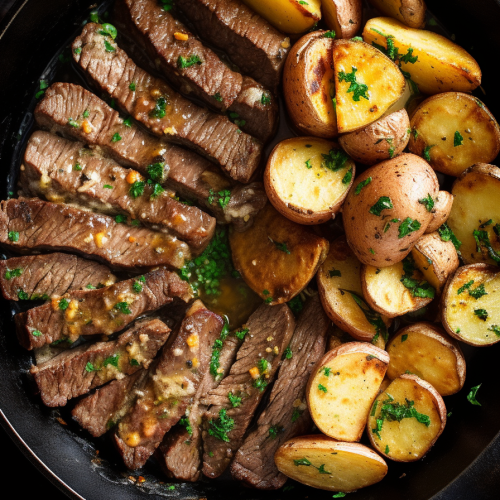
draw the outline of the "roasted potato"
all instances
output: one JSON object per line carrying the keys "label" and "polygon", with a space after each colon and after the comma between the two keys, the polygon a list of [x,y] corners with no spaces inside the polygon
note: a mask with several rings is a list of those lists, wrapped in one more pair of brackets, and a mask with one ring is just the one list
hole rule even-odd
{"label": "roasted potato", "polygon": [[452,207],[454,198],[452,194],[446,191],[440,191],[436,200],[434,204],[434,208],[432,210],[433,219],[426,229],[426,233],[431,233],[438,230],[447,220],[451,212]]}
{"label": "roasted potato", "polygon": [[289,301],[295,296],[302,291],[315,274],[318,268],[325,259],[328,253],[329,245],[327,240],[316,235],[303,226],[297,224],[280,215],[269,203],[257,216],[252,226],[244,232],[233,231],[229,237],[234,266],[239,271],[246,283],[270,305],[274,305]]}
{"label": "roasted potato", "polygon": [[334,30],[337,38],[342,39],[352,38],[358,31],[361,27],[362,19],[362,0],[321,0],[322,11],[325,23],[329,29]]}
{"label": "roasted potato", "polygon": [[418,460],[424,456],[434,444],[443,431],[446,424],[446,408],[442,398],[433,386],[415,375],[405,374],[393,381],[387,388],[385,392],[380,394],[373,404],[367,426],[367,430],[371,443],[379,453],[395,461],[404,462],[410,462]]}
{"label": "roasted potato", "polygon": [[311,374],[306,391],[308,408],[312,418],[319,430],[328,436],[341,441],[355,442],[360,440],[365,427],[370,409],[386,372],[389,361],[389,357],[385,351],[365,342],[354,342],[344,344],[329,352],[321,359],[316,368]]}
{"label": "roasted potato", "polygon": [[410,121],[407,113],[405,109],[401,109],[380,119],[363,129],[346,134],[339,138],[339,142],[342,147],[354,160],[367,165],[373,165],[377,163],[394,157],[402,153],[407,145],[410,138]]}
{"label": "roasted potato", "polygon": [[244,0],[242,1],[278,29],[286,33],[293,34],[303,33],[308,30],[321,19],[321,0],[307,0],[307,2],[299,0]]}
{"label": "roasted potato", "polygon": [[443,325],[451,336],[468,344],[476,346],[482,346],[494,344],[500,341],[500,267],[482,263],[466,265],[459,268],[448,282],[442,296]]}
{"label": "roasted potato", "polygon": [[424,0],[369,0],[370,3],[379,10],[382,14],[396,19],[403,23],[410,28],[422,28],[425,24],[426,5]]}
{"label": "roasted potato", "polygon": [[351,40],[335,40],[333,44],[333,62],[335,74],[337,128],[339,133],[346,133],[363,128],[381,118],[389,108],[397,102],[405,92],[406,84],[404,77],[396,65],[387,57],[375,48],[361,41]]}
{"label": "roasted potato", "polygon": [[[343,344],[352,342],[356,342],[356,339],[346,332],[337,327],[334,323],[332,323],[327,333],[328,336],[327,351],[330,351],[338,347]],[[381,349],[385,349],[385,342],[383,337],[379,336],[372,344],[377,347]]]}
{"label": "roasted potato", "polygon": [[376,483],[382,480],[387,473],[387,466],[384,460],[371,449],[359,443],[342,443],[321,435],[300,436],[284,443],[276,452],[274,458],[278,470],[287,476],[306,485],[325,490],[334,491],[350,492]]}
{"label": "roasted potato", "polygon": [[455,272],[459,265],[458,255],[456,249],[451,241],[443,241],[438,232],[428,234],[424,234],[416,243],[411,252],[413,258],[416,266],[422,274],[424,279],[428,281],[438,294],[440,294],[449,276]]}
{"label": "roasted potato", "polygon": [[264,176],[264,184],[269,200],[282,215],[300,224],[319,224],[325,222],[334,217],[340,209],[343,202],[354,179],[355,171],[355,164],[339,146],[334,143],[321,139],[309,137],[298,137],[285,140],[276,146],[269,157]]}
{"label": "roasted potato", "polygon": [[452,189],[454,201],[447,223],[461,243],[460,250],[463,260],[467,264],[477,262],[484,262],[492,264],[500,264],[500,168],[492,165],[477,164],[465,171],[455,182]]}
{"label": "roasted potato", "polygon": [[434,169],[440,172],[457,177],[470,166],[480,162],[487,163],[495,159],[500,151],[500,127],[492,115],[480,100],[471,95],[458,92],[448,92],[430,97],[421,103],[412,116],[411,121],[412,134],[409,144],[409,150],[413,153],[426,158]]}
{"label": "roasted potato", "polygon": [[466,368],[465,359],[457,341],[451,338],[439,327],[433,324],[423,322],[413,324],[402,329],[388,342],[387,349],[390,359],[387,375],[389,379],[393,380],[404,374],[409,372],[428,382],[438,391],[441,396],[446,396],[454,394],[462,388],[465,382]]}
{"label": "roasted potato", "polygon": [[331,243],[329,254],[317,273],[317,283],[324,310],[331,320],[342,330],[348,333],[358,340],[370,342],[383,347],[385,342],[381,345],[376,343],[387,339],[387,329],[390,325],[390,320],[373,311],[364,300],[363,295],[360,276],[361,264],[350,249],[344,237],[341,237]]}
{"label": "roasted potato", "polygon": [[432,220],[431,206],[439,191],[438,180],[435,173],[426,161],[415,155],[403,154],[393,159],[388,160],[371,167],[356,178],[343,206],[343,219],[347,240],[355,254],[362,263],[380,268],[389,266],[404,259]]}
{"label": "roasted potato", "polygon": [[404,56],[408,54],[408,49],[412,49],[411,57],[417,57],[416,62],[400,61],[402,70],[411,74],[412,81],[416,83],[420,91],[430,95],[449,91],[470,92],[479,86],[481,82],[481,71],[476,61],[468,52],[445,37],[430,31],[409,28],[397,20],[385,17],[371,19],[366,23],[363,33],[364,42],[371,44],[375,43],[387,48],[386,36],[392,36],[394,47],[398,48],[399,54]]}
{"label": "roasted potato", "polygon": [[315,31],[306,35],[294,44],[285,62],[283,76],[283,93],[288,112],[292,121],[299,131],[306,134],[326,138],[332,138],[338,135],[335,109],[332,99],[335,93],[334,78],[331,55],[333,39],[324,36],[326,32],[322,31]]}

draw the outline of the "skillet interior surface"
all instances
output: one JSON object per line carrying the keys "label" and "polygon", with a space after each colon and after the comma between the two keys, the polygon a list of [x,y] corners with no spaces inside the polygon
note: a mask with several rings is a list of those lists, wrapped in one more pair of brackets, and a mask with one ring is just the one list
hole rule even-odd
{"label": "skillet interior surface", "polygon": [[[332,494],[293,484],[293,488],[271,492],[254,491],[239,486],[224,476],[221,480],[191,484],[170,483],[166,480],[154,463],[150,463],[139,473],[147,479],[140,485],[127,479],[129,474],[106,439],[91,440],[86,433],[70,421],[68,411],[47,409],[35,395],[27,374],[31,363],[31,356],[19,346],[15,337],[13,321],[14,306],[0,300],[0,422],[42,472],[73,498],[119,500],[143,498],[194,498],[225,499],[229,497],[245,499],[287,498],[294,500],[313,496],[318,500],[331,498]],[[500,399],[497,394],[497,358],[500,354],[500,344],[485,349],[463,347],[467,362],[467,379],[464,389],[457,395],[446,398],[447,410],[452,412],[445,431],[435,446],[423,460],[412,464],[390,462],[388,476],[379,484],[349,495],[351,499],[418,500],[430,499],[495,498],[494,487],[500,484]],[[32,129],[35,96],[40,79],[64,79],[73,71],[58,60],[59,55],[79,30],[93,2],[82,0],[52,0],[48,2],[25,0],[16,3],[0,26],[0,137],[1,199],[6,199],[15,190],[16,174],[26,141]],[[500,17],[500,3],[496,0],[428,0],[428,7],[456,37],[457,41],[477,59],[483,71],[484,100],[495,116],[500,116],[500,98],[498,94],[495,61],[500,50],[500,33],[495,23]],[[470,388],[483,383],[478,396],[482,407],[470,405],[465,398]],[[283,127],[278,135],[279,139],[290,134],[282,115]],[[60,425],[62,417],[69,425]]]}

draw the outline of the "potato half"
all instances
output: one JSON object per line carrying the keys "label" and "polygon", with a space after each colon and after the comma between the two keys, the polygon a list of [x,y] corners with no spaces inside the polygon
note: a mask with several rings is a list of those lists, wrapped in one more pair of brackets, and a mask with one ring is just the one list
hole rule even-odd
{"label": "potato half", "polygon": [[482,263],[466,265],[459,268],[448,282],[444,291],[442,299],[443,319],[443,325],[451,336],[468,344],[478,346],[492,345],[500,341],[500,268]]}
{"label": "potato half", "polygon": [[440,191],[435,202],[434,207],[432,210],[433,219],[426,229],[426,233],[431,233],[438,230],[447,220],[451,212],[452,207],[454,199],[452,194],[446,191]]}
{"label": "potato half", "polygon": [[487,163],[495,159],[500,151],[500,128],[494,117],[481,101],[472,95],[456,92],[447,92],[430,97],[421,103],[412,116],[411,123],[412,132],[409,147],[410,151],[426,158],[434,169],[443,173],[457,177],[470,166],[480,162]]}
{"label": "potato half", "polygon": [[381,339],[387,339],[387,329],[390,325],[390,319],[383,317],[369,307],[363,297],[360,274],[361,264],[348,245],[343,236],[331,243],[329,254],[317,273],[317,283],[324,310],[331,320],[341,329],[352,335],[355,339],[374,343]]}
{"label": "potato half", "polygon": [[409,62],[402,62],[401,66],[403,70],[410,73],[412,79],[418,86],[421,92],[429,95],[451,91],[470,92],[479,86],[481,82],[481,71],[476,61],[468,52],[445,37],[430,31],[409,28],[399,21],[386,17],[372,18],[366,23],[363,33],[363,38],[365,42],[370,44],[374,43],[387,47],[386,36],[393,36],[393,43],[401,55],[406,55],[409,48],[413,49],[412,57],[419,57],[413,64]]}
{"label": "potato half", "polygon": [[326,31],[314,31],[304,36],[294,44],[288,56],[284,66],[283,81],[284,97],[288,112],[295,126],[303,133],[325,138],[332,138],[338,135],[335,109],[332,99],[335,93],[334,80],[334,71],[332,65],[331,51],[333,46],[333,39],[324,36]]}
{"label": "potato half", "polygon": [[492,264],[500,264],[500,168],[492,165],[482,164],[477,164],[465,171],[455,182],[452,189],[454,200],[453,206],[447,223],[462,244],[460,250],[463,260],[467,264],[477,262],[484,262]]}
{"label": "potato half", "polygon": [[446,424],[446,409],[443,399],[432,385],[416,376],[405,374],[395,380],[387,387],[386,391],[378,396],[371,410],[367,426],[367,430],[371,443],[379,453],[393,460],[401,462],[411,462],[421,459],[429,450],[443,431]]}
{"label": "potato half", "polygon": [[[328,332],[328,336],[327,351],[330,351],[338,347],[343,344],[352,342],[356,342],[356,339],[348,333],[342,330],[332,323],[330,327]],[[385,349],[385,342],[382,336],[380,336],[371,344],[381,349]]]}
{"label": "potato half", "polygon": [[368,447],[357,443],[341,443],[320,434],[298,437],[284,443],[276,452],[274,457],[275,463],[280,472],[293,479],[312,487],[332,491],[350,492],[376,483],[382,480],[387,473],[387,465],[383,459]]}
{"label": "potato half", "polygon": [[301,292],[314,276],[318,268],[327,256],[329,246],[328,241],[314,234],[306,228],[287,219],[277,212],[272,205],[268,204],[257,216],[252,226],[244,232],[231,232],[229,238],[234,266],[239,271],[246,283],[270,305],[274,305],[289,301],[296,295]]}
{"label": "potato half", "polygon": [[377,267],[387,267],[404,259],[432,220],[431,203],[423,200],[430,199],[435,200],[439,191],[439,184],[435,173],[425,160],[413,154],[403,154],[393,159],[388,160],[371,167],[356,178],[343,206],[343,218],[347,241],[360,261],[365,264]]}
{"label": "potato half", "polygon": [[411,28],[422,28],[425,24],[426,5],[424,0],[368,0],[375,7],[384,15],[389,16],[398,20]]}
{"label": "potato half", "polygon": [[406,85],[405,79],[396,65],[387,57],[375,48],[361,41],[349,40],[335,40],[333,44],[333,62],[335,73],[337,128],[340,133],[347,133],[364,127],[380,119],[390,107],[399,100],[405,91]]}
{"label": "potato half", "polygon": [[339,138],[339,142],[342,147],[354,160],[367,165],[373,165],[379,162],[392,158],[401,154],[407,145],[410,138],[410,121],[407,113],[405,109],[401,109],[380,119],[363,129],[343,135]]}
{"label": "potato half", "polygon": [[307,402],[310,414],[319,430],[328,436],[341,441],[355,442],[360,440],[366,424],[369,412],[386,372],[389,361],[389,357],[385,351],[365,342],[353,342],[344,344],[329,352],[322,358],[309,378],[307,389]]}
{"label": "potato half", "polygon": [[390,361],[386,376],[392,380],[408,372],[415,375],[428,382],[438,391],[441,396],[446,396],[454,394],[462,388],[465,382],[466,368],[465,359],[457,341],[447,335],[442,328],[430,323],[421,322],[400,329],[387,345],[387,351],[390,357]]}
{"label": "potato half", "polygon": [[269,157],[264,176],[264,184],[269,200],[282,215],[298,223],[305,224],[318,224],[323,223],[334,217],[341,207],[355,176],[355,164],[341,148],[334,143],[321,139],[309,137],[298,137],[285,140],[276,146]]}
{"label": "potato half", "polygon": [[362,26],[362,0],[321,0],[323,16],[326,24],[328,28],[335,31],[337,38],[342,39],[352,38]]}

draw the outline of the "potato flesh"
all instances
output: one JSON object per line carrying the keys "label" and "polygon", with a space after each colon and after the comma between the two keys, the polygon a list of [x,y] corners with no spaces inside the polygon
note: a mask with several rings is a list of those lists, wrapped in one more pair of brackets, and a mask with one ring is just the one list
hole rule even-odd
{"label": "potato flesh", "polygon": [[[439,410],[431,393],[414,381],[400,378],[393,381],[386,390],[377,397],[378,404],[374,416],[370,414],[368,431],[371,435],[372,442],[379,451],[390,458],[400,461],[415,461],[423,457],[432,445],[441,430],[441,420]],[[430,420],[429,428],[415,418],[403,418],[401,422],[384,420],[382,429],[380,432],[381,440],[371,430],[376,428],[376,420],[380,415],[383,402],[389,399],[388,394],[392,396],[394,400],[402,405],[406,404],[406,400],[414,402],[414,408],[420,413],[429,416]]]}
{"label": "potato flesh", "polygon": [[366,23],[363,33],[363,40],[370,44],[374,42],[386,48],[386,38],[375,32],[373,28],[387,36],[393,35],[394,46],[398,48],[400,54],[406,54],[409,47],[413,48],[413,57],[418,56],[418,61],[413,64],[403,62],[401,66],[403,70],[410,73],[412,79],[418,86],[421,92],[431,95],[443,92],[453,91],[470,92],[481,84],[481,71],[476,61],[464,49],[442,36],[429,31],[409,28],[400,22],[390,18],[373,18]]}
{"label": "potato flesh", "polygon": [[462,386],[457,367],[457,358],[454,351],[438,340],[422,333],[405,329],[404,333],[395,336],[387,345],[387,351],[390,356],[390,361],[387,372],[387,377],[393,380],[408,371],[431,384],[443,397],[456,393]]}
{"label": "potato flesh", "polygon": [[[480,101],[472,96],[461,93],[453,93],[449,92],[435,96],[423,102],[416,111],[411,120],[411,129],[418,131],[417,139],[412,133],[409,146],[410,151],[421,156],[426,146],[433,146],[429,151],[432,167],[436,170],[449,175],[458,176],[470,166],[481,162],[488,163],[496,157],[500,150],[500,134],[498,124]],[[463,144],[455,147],[455,135],[457,131],[461,136],[463,140],[456,139]]]}

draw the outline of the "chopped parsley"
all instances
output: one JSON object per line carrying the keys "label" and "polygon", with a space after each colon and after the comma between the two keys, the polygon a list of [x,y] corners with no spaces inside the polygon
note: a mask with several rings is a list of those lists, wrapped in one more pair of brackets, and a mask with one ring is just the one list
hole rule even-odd
{"label": "chopped parsley", "polygon": [[8,239],[13,242],[15,242],[19,241],[19,232],[14,231],[10,231],[9,233],[8,231]]}
{"label": "chopped parsley", "polygon": [[286,242],[282,242],[282,243],[274,241],[272,238],[268,237],[271,242],[275,245],[277,249],[287,254],[288,255],[292,254],[291,253],[287,246]]}
{"label": "chopped parsley", "polygon": [[215,437],[215,438],[225,442],[230,442],[228,434],[234,427],[234,419],[227,416],[227,410],[223,408],[219,410],[219,418],[215,421],[211,419],[209,422],[209,429],[208,431],[209,435]]}
{"label": "chopped parsley", "polygon": [[105,367],[109,365],[111,365],[115,367],[116,368],[118,368],[119,356],[118,354],[114,354],[104,359],[103,364],[102,366]]}
{"label": "chopped parsley", "polygon": [[81,171],[82,169],[81,165],[79,163],[75,163],[73,166],[73,170],[76,171]]}
{"label": "chopped parsley", "polygon": [[329,278],[330,277],[341,277],[341,271],[333,268],[332,269],[328,271]]}
{"label": "chopped parsley", "polygon": [[122,301],[123,302],[119,302],[114,305],[114,309],[123,314],[131,314],[131,311],[129,307],[129,303]]}
{"label": "chopped parsley", "polygon": [[261,97],[261,104],[266,105],[266,106],[271,104],[271,97],[265,93],[263,93]]}
{"label": "chopped parsley", "polygon": [[438,232],[441,238],[441,240],[446,242],[448,241],[452,241],[457,251],[458,252],[462,244],[456,237],[451,229],[446,222],[443,225],[438,228]]}
{"label": "chopped parsley", "polygon": [[150,195],[150,200],[153,200],[159,197],[165,190],[159,183],[154,183],[153,186],[152,191]]}
{"label": "chopped parsley", "polygon": [[261,358],[257,363],[257,367],[258,367],[260,373],[262,374],[268,371],[270,363],[265,358]]}
{"label": "chopped parsley", "polygon": [[113,186],[108,184],[104,184],[103,187],[103,188],[108,189],[113,189]]}
{"label": "chopped parsley", "polygon": [[372,178],[370,177],[368,177],[368,178],[358,184],[355,190],[355,195],[359,195],[362,189],[368,185],[372,182]]}
{"label": "chopped parsley", "polygon": [[290,345],[288,345],[284,351],[282,356],[282,360],[287,359],[292,359],[293,355],[293,353],[290,347]]}
{"label": "chopped parsley", "polygon": [[115,143],[120,141],[122,138],[119,133],[115,133],[112,137],[111,142]]}
{"label": "chopped parsley", "polygon": [[226,190],[222,190],[216,193],[211,188],[209,191],[209,196],[207,200],[208,204],[211,205],[216,201],[223,210],[229,203],[231,198],[231,191],[227,189]]}
{"label": "chopped parsley", "polygon": [[352,97],[353,101],[359,102],[361,97],[365,98],[366,100],[370,100],[367,94],[368,90],[368,85],[358,83],[356,77],[357,68],[353,67],[351,73],[346,73],[343,71],[338,72],[338,82],[343,82],[344,81],[350,83],[347,93],[353,93]]}
{"label": "chopped parsley", "polygon": [[191,436],[193,433],[192,427],[189,421],[188,417],[184,416],[179,421],[179,425],[185,428],[188,434]]}
{"label": "chopped parsley", "polygon": [[299,408],[294,408],[291,419],[292,423],[296,422],[300,417],[303,412],[298,409]]}
{"label": "chopped parsley", "polygon": [[410,292],[414,297],[425,298],[429,298],[433,299],[435,296],[435,288],[431,286],[428,282],[424,280],[420,281],[413,278],[416,268],[415,262],[411,256],[407,256],[403,261],[403,266],[404,274],[400,281]]}
{"label": "chopped parsley", "polygon": [[454,135],[454,147],[462,146],[463,144],[463,137],[460,133],[459,131],[456,131]]}
{"label": "chopped parsley", "polygon": [[332,473],[326,470],[325,469],[325,464],[322,464],[318,467],[314,466],[307,458],[301,458],[303,459],[298,459],[294,460],[294,465],[297,466],[311,466],[318,470],[319,474],[330,474]]}
{"label": "chopped parsley", "polygon": [[326,393],[328,392],[326,387],[324,385],[320,384],[318,384],[318,390],[322,392]]}
{"label": "chopped parsley", "polygon": [[279,433],[283,433],[285,430],[283,426],[273,425],[269,428],[269,436],[271,439],[275,439],[277,438]]}
{"label": "chopped parsley", "polygon": [[132,288],[135,293],[141,293],[143,290],[143,284],[139,281],[134,281]]}
{"label": "chopped parsley", "polygon": [[140,364],[135,358],[131,358],[133,359],[130,359],[130,365],[133,366],[140,366]]}
{"label": "chopped parsley", "polygon": [[13,278],[21,276],[23,272],[23,269],[21,268],[17,268],[12,270],[7,269],[4,276],[6,280],[9,280]]}
{"label": "chopped parsley", "polygon": [[383,232],[386,233],[390,228],[391,222],[394,223],[400,222],[399,221],[399,219],[395,218],[387,222],[386,223],[384,227]]}
{"label": "chopped parsley", "polygon": [[30,300],[30,297],[27,292],[23,291],[24,290],[19,290],[17,295],[20,301],[21,300]]}
{"label": "chopped parsley", "polygon": [[481,403],[478,402],[476,398],[477,393],[482,384],[479,384],[471,389],[467,397],[467,399],[470,403],[474,405],[481,406]]}
{"label": "chopped parsley", "polygon": [[332,368],[324,366],[320,371],[324,373],[322,374],[327,377],[329,377],[331,373],[331,369]]}
{"label": "chopped parsley", "polygon": [[136,91],[136,86],[135,82],[131,82],[129,85],[129,90],[134,91]]}
{"label": "chopped parsley", "polygon": [[[162,5],[162,9],[167,12],[171,10],[173,10],[172,9],[174,5],[174,0],[160,0],[160,2]],[[169,487],[169,489],[175,489],[175,487]]]}
{"label": "chopped parsley", "polygon": [[332,38],[332,39],[336,37],[336,34],[334,30],[328,30],[330,31],[326,31],[323,35],[324,38]]}
{"label": "chopped parsley", "polygon": [[245,336],[249,331],[248,327],[243,329],[237,330],[234,334],[240,341],[244,340]]}
{"label": "chopped parsley", "polygon": [[147,172],[149,176],[153,181],[160,182],[164,180],[164,166],[165,164],[161,162],[156,162],[158,163],[151,164],[147,166]]}
{"label": "chopped parsley", "polygon": [[66,299],[64,298],[60,300],[58,304],[58,308],[63,311],[64,311],[68,308],[69,304],[69,301]]}
{"label": "chopped parsley", "polygon": [[194,65],[201,65],[202,61],[198,55],[193,54],[186,58],[182,56],[179,56],[177,63],[178,68],[183,69],[188,68]]}
{"label": "chopped parsley", "polygon": [[126,216],[122,214],[119,214],[115,216],[115,222],[118,223],[126,223],[127,221],[127,216]]}
{"label": "chopped parsley", "polygon": [[493,332],[494,333],[498,336],[500,337],[500,326],[496,325],[492,325],[492,326],[488,328],[488,330]]}
{"label": "chopped parsley", "polygon": [[352,166],[344,176],[342,180],[342,182],[345,186],[346,185],[350,183],[352,179],[353,171]]}
{"label": "chopped parsley", "polygon": [[133,183],[132,183],[129,189],[129,194],[135,199],[139,197],[144,194],[145,187],[146,183],[143,181],[137,181]]}
{"label": "chopped parsley", "polygon": [[483,296],[488,294],[485,290],[484,284],[481,284],[474,289],[469,289],[468,292],[470,296],[477,300]]}
{"label": "chopped parsley", "polygon": [[482,230],[474,230],[473,235],[476,242],[477,252],[481,252],[482,248],[481,246],[483,245],[487,251],[489,257],[497,263],[497,265],[500,265],[500,256],[493,248],[489,239],[488,231]]}
{"label": "chopped parsley", "polygon": [[382,211],[386,209],[394,209],[393,204],[390,198],[386,196],[382,196],[384,197],[380,197],[378,201],[369,209],[369,213],[374,214],[372,215],[380,216]]}
{"label": "chopped parsley", "polygon": [[166,110],[167,100],[162,96],[157,99],[157,100],[153,109],[150,113],[151,117],[160,119],[165,117],[166,113]]}
{"label": "chopped parsley", "polygon": [[234,395],[232,394],[234,393],[230,392],[228,394],[228,398],[234,408],[238,407],[240,406],[242,401],[242,397]]}
{"label": "chopped parsley", "polygon": [[408,336],[408,334],[404,334],[403,336],[402,334],[401,341],[401,342],[405,342],[407,340]]}
{"label": "chopped parsley", "polygon": [[418,199],[419,203],[424,205],[428,212],[432,212],[432,211],[434,207],[434,201],[429,193],[427,197],[422,199]]}
{"label": "chopped parsley", "polygon": [[104,44],[106,52],[115,52],[116,50],[114,46],[107,40],[104,40]]}
{"label": "chopped parsley", "polygon": [[311,169],[312,169],[312,167],[311,160],[309,159],[306,161],[305,162],[306,168]]}
{"label": "chopped parsley", "polygon": [[39,337],[43,334],[38,330],[34,330],[31,332],[33,336],[38,337]]}
{"label": "chopped parsley", "polygon": [[304,303],[301,298],[299,294],[292,299],[288,302],[288,305],[295,317],[297,317],[303,309],[304,305]]}
{"label": "chopped parsley", "polygon": [[132,127],[132,117],[130,116],[123,120],[123,125],[125,125],[127,127]]}
{"label": "chopped parsley", "polygon": [[328,154],[322,154],[323,160],[321,166],[326,168],[334,172],[345,168],[346,164],[350,157],[341,149],[331,149]]}
{"label": "chopped parsley", "polygon": [[488,316],[488,312],[484,309],[476,309],[475,308],[474,313],[480,320],[485,321],[487,320]]}
{"label": "chopped parsley", "polygon": [[342,492],[338,492],[331,497],[333,498],[344,498],[346,495],[346,493]]}
{"label": "chopped parsley", "polygon": [[423,153],[423,156],[426,161],[431,162],[430,151],[436,145],[428,145],[430,146],[425,146]]}
{"label": "chopped parsley", "polygon": [[90,373],[91,372],[95,371],[99,371],[100,369],[101,368],[96,368],[91,362],[87,362],[86,367],[85,365],[85,370]]}
{"label": "chopped parsley", "polygon": [[223,100],[219,92],[218,92],[214,94],[213,97],[217,102],[222,102]]}
{"label": "chopped parsley", "polygon": [[400,224],[398,238],[400,239],[406,236],[415,231],[419,230],[421,226],[420,222],[417,220],[412,219],[408,217]]}
{"label": "chopped parsley", "polygon": [[390,450],[389,447],[389,445],[386,445],[385,452],[385,454],[388,454]]}

